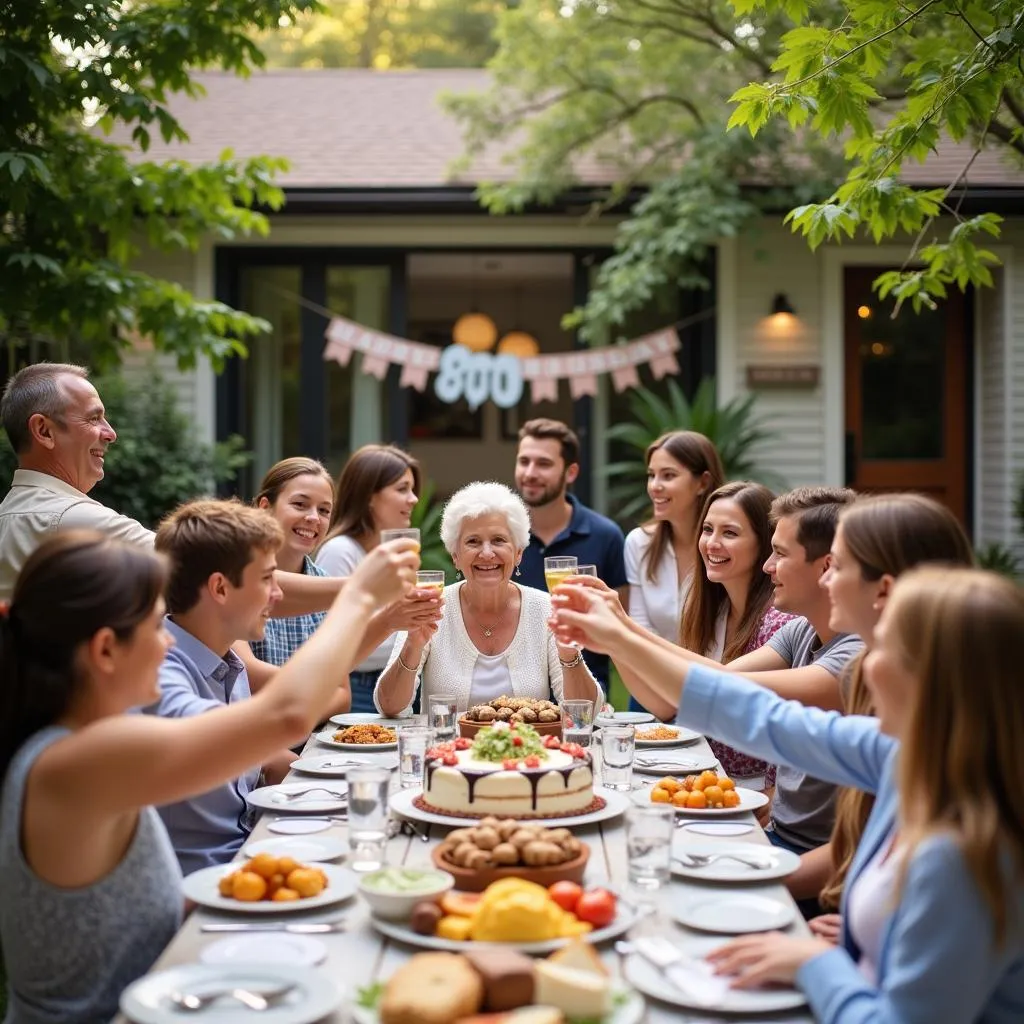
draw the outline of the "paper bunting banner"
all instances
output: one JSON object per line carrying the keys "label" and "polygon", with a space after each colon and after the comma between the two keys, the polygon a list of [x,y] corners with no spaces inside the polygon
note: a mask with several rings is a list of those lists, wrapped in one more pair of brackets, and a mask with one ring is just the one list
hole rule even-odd
{"label": "paper bunting banner", "polygon": [[[529,384],[532,401],[557,400],[559,380],[567,380],[573,399],[597,394],[598,375],[610,374],[613,387],[619,392],[639,384],[639,366],[648,365],[655,379],[680,372],[676,356],[681,346],[675,327],[668,327],[620,345],[524,358],[466,352],[465,364],[476,382],[500,369],[501,385],[496,384],[491,398],[503,406],[518,393],[518,386],[510,378],[510,359],[519,365],[521,381]],[[347,367],[354,351],[362,354],[362,371],[383,380],[391,364],[401,367],[400,386],[424,391],[429,375],[441,369],[442,348],[396,337],[340,317],[333,317],[327,329],[324,357]],[[444,390],[447,397],[460,391],[449,383]]]}

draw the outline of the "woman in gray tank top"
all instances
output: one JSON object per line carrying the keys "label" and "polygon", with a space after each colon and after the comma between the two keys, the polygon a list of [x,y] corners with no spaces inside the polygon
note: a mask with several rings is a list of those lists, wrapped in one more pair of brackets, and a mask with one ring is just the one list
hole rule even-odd
{"label": "woman in gray tank top", "polygon": [[395,541],[374,551],[351,577],[317,632],[254,698],[184,720],[125,714],[158,698],[157,672],[172,639],[164,627],[164,564],[159,555],[88,531],[58,531],[32,554],[20,573],[10,605],[0,606],[0,928],[10,991],[6,1024],[91,1024],[114,1016],[122,989],[150,968],[180,923],[182,904],[178,866],[163,825],[151,805],[171,803],[208,790],[309,734],[335,693],[338,663],[351,665],[363,634],[359,627],[380,607],[403,596],[414,585],[418,556],[410,541]]}

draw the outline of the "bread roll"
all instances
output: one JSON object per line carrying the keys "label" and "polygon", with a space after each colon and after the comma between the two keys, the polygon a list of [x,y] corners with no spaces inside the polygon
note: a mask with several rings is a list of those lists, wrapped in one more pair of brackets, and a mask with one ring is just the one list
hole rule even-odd
{"label": "bread roll", "polygon": [[429,952],[415,955],[392,975],[387,983],[379,1008],[380,1024],[447,1024],[456,1019],[477,1014],[482,1006],[484,991],[480,977],[464,958],[456,954],[444,952]]}

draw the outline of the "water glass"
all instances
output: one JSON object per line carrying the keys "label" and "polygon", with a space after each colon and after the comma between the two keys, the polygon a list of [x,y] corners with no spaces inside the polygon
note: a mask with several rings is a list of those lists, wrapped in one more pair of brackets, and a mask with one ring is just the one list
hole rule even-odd
{"label": "water glass", "polygon": [[668,882],[670,877],[671,847],[675,824],[675,812],[673,807],[661,804],[647,803],[630,807],[626,814],[626,836],[629,880],[630,884],[640,889],[655,890]]}
{"label": "water glass", "polygon": [[390,784],[390,773],[389,769],[367,766],[350,768],[346,775],[349,797],[348,828],[351,853],[349,867],[355,871],[370,871],[379,869],[384,863],[388,824],[388,800]]}
{"label": "water glass", "polygon": [[602,727],[601,734],[602,776],[601,780],[604,787],[614,790],[629,791],[632,787],[632,772],[635,753],[635,726],[628,724],[610,724]]}
{"label": "water glass", "polygon": [[563,741],[576,743],[585,748],[589,748],[592,736],[595,708],[595,702],[590,700],[573,699],[562,701],[560,705],[562,716],[562,727]]}
{"label": "water glass", "polygon": [[587,576],[598,577],[597,566],[592,564],[581,564],[576,567],[574,575],[579,576]]}
{"label": "water glass", "polygon": [[419,528],[402,528],[400,529],[388,529],[380,531],[380,539],[381,543],[385,543],[396,540],[406,538],[414,540],[419,551],[421,543],[421,536]]}
{"label": "water glass", "polygon": [[401,788],[420,788],[423,784],[424,765],[426,752],[431,742],[431,729],[416,718],[413,722],[400,724],[397,729],[400,782]]}
{"label": "water glass", "polygon": [[456,739],[458,711],[457,698],[451,694],[435,694],[428,697],[428,724],[432,732],[434,743],[448,742]]}

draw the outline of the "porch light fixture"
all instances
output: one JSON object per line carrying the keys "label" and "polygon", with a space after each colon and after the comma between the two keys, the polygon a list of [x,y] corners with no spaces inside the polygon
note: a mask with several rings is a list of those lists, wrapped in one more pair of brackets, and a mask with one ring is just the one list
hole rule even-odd
{"label": "porch light fixture", "polygon": [[777,293],[773,300],[771,310],[771,315],[775,316],[779,315],[794,316],[797,314],[784,293]]}
{"label": "porch light fixture", "polygon": [[504,335],[498,343],[497,353],[515,356],[522,358],[529,358],[537,355],[539,351],[539,345],[536,339],[529,333],[521,330],[513,330]]}
{"label": "porch light fixture", "polygon": [[473,311],[459,317],[453,328],[452,335],[454,342],[476,352],[487,352],[493,347],[498,335],[498,330],[493,320],[485,314]]}

